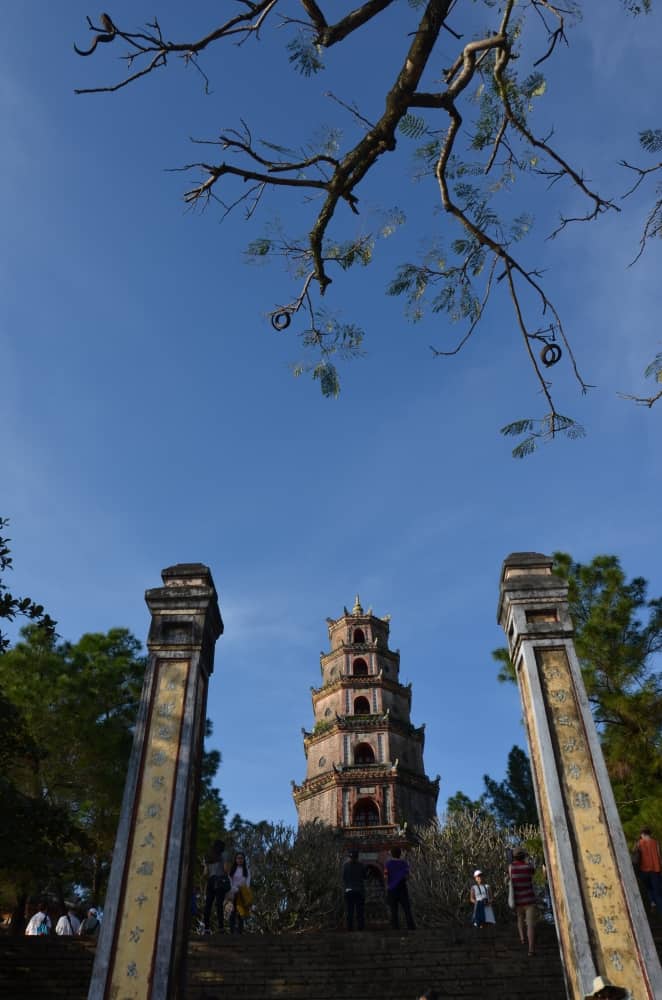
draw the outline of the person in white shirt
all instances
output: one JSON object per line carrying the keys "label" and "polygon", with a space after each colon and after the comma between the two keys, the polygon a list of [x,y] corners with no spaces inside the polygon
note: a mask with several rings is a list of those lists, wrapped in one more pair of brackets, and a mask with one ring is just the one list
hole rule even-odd
{"label": "person in white shirt", "polygon": [[471,887],[470,894],[470,898],[473,908],[472,925],[481,928],[486,925],[495,923],[490,887],[483,880],[482,871],[477,869],[474,873],[474,883]]}
{"label": "person in white shirt", "polygon": [[229,876],[231,885],[232,909],[229,921],[230,933],[235,933],[235,929],[240,935],[243,931],[243,926],[244,922],[242,914],[238,910],[238,895],[241,888],[250,886],[250,873],[243,852],[237,852],[229,872]]}
{"label": "person in white shirt", "polygon": [[37,912],[32,916],[27,925],[25,932],[25,936],[50,935],[52,928],[51,920],[48,915],[48,903],[43,900],[39,902]]}
{"label": "person in white shirt", "polygon": [[66,914],[62,915],[57,922],[55,930],[56,935],[63,936],[74,936],[78,935],[80,925],[80,921],[73,909],[69,909]]}

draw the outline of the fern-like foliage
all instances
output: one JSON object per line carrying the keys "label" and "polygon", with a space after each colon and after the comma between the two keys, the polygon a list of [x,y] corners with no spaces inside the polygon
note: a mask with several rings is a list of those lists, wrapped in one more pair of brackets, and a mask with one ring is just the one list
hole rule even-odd
{"label": "fern-like foliage", "polygon": [[295,37],[288,42],[287,47],[289,54],[289,60],[302,75],[308,77],[319,72],[325,68],[321,55],[321,49],[311,41],[310,37],[303,32],[299,32]]}
{"label": "fern-like foliage", "polygon": [[425,119],[419,116],[408,113],[401,118],[398,127],[400,131],[409,138],[415,139],[419,139],[428,132],[427,125]]}
{"label": "fern-like foliage", "polygon": [[555,413],[551,413],[541,419],[525,418],[511,423],[501,428],[501,432],[504,436],[513,437],[527,436],[513,449],[512,454],[514,458],[523,458],[533,453],[541,443],[545,443],[560,435],[572,440],[584,437],[586,433],[584,427],[571,418]]}
{"label": "fern-like foliage", "polygon": [[657,382],[662,383],[662,353],[659,353],[647,367],[644,373],[645,377],[654,377]]}
{"label": "fern-like foliage", "polygon": [[662,150],[662,129],[648,129],[639,132],[639,140],[642,147],[648,153],[654,154]]}

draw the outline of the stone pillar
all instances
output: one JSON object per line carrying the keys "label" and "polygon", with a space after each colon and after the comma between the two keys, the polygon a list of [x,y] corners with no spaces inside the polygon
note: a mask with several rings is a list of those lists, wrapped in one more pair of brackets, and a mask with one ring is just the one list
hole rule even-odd
{"label": "stone pillar", "polygon": [[148,641],[149,655],[124,794],[109,883],[88,1000],[172,1000],[183,995],[184,970],[191,905],[191,875],[206,708],[208,678],[213,669],[214,645],[223,628],[215,588],[209,569],[201,564],[179,564],[162,571],[163,587],[148,590],[145,596],[152,618]]}
{"label": "stone pillar", "polygon": [[662,974],[620,821],[576,656],[567,599],[567,584],[552,573],[552,559],[536,553],[513,553],[505,560],[502,571],[498,619],[507,635],[521,697],[554,910],[569,998],[583,1000],[588,996],[618,997],[649,1000],[662,997]]}

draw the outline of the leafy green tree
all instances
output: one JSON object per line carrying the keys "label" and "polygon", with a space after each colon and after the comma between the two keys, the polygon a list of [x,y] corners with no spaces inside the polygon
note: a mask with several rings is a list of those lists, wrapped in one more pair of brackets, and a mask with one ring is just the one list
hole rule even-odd
{"label": "leafy green tree", "polygon": [[[627,835],[633,837],[644,824],[662,828],[662,680],[655,658],[662,650],[662,598],[649,599],[647,582],[641,576],[628,581],[616,556],[598,556],[587,564],[576,563],[566,553],[554,553],[554,571],[568,581],[569,608],[575,627],[575,646],[622,821]],[[499,680],[515,681],[513,666],[505,648],[492,654],[500,665]]]}
{"label": "leafy green tree", "polygon": [[451,817],[458,814],[468,813],[485,818],[490,817],[505,827],[533,826],[538,824],[538,818],[530,764],[527,756],[521,748],[514,745],[508,756],[505,779],[498,783],[486,773],[483,777],[485,790],[477,800],[472,800],[463,791],[458,791],[448,799],[446,806],[446,816]]}
{"label": "leafy green tree", "polygon": [[[272,222],[247,250],[254,260],[284,259],[296,284],[270,312],[275,329],[298,328],[304,358],[293,366],[295,374],[310,371],[328,397],[339,393],[338,359],[361,354],[364,331],[325,306],[332,282],[351,269],[371,264],[379,240],[392,235],[406,220],[400,209],[367,212],[354,224],[385,157],[415,159],[417,174],[430,180],[435,199],[412,224],[419,233],[429,226],[430,208],[438,209],[447,226],[421,253],[420,259],[402,264],[389,286],[389,293],[403,297],[413,320],[427,307],[462,326],[455,342],[433,352],[438,355],[456,354],[477,329],[491,299],[502,295],[512,310],[512,329],[521,342],[547,411],[540,416],[516,420],[502,432],[522,439],[513,453],[527,455],[540,440],[562,434],[573,438],[584,432],[574,420],[558,412],[551,393],[550,370],[563,356],[582,391],[588,388],[576,364],[568,333],[537,264],[520,249],[541,196],[549,201],[569,185],[581,207],[571,217],[562,216],[552,236],[574,223],[591,221],[620,207],[586,179],[592,174],[564,157],[562,139],[537,122],[536,107],[546,94],[545,72],[554,62],[576,19],[602,16],[601,5],[573,0],[560,7],[545,0],[476,0],[471,4],[447,0],[365,0],[346,14],[321,0],[241,0],[199,35],[190,30],[181,41],[156,19],[136,30],[103,14],[98,25],[88,19],[92,45],[75,49],[82,56],[124,54],[127,74],[111,83],[81,87],[76,93],[116,92],[180,58],[199,71],[206,90],[210,82],[202,61],[222,43],[285,44],[291,66],[302,75],[301,89],[316,75],[326,73],[327,84],[311,83],[321,103],[294,141],[266,133],[267,123],[249,124],[241,95],[261,87],[260,60],[245,56],[245,76],[231,91],[233,121],[203,144],[207,155],[185,168],[195,175],[183,198],[190,205],[219,204],[224,214],[239,209],[250,219],[275,192],[296,197],[302,208],[282,212],[297,232]],[[360,46],[378,52],[388,80],[376,96],[365,85]],[[508,193],[518,184],[525,209],[507,218]],[[356,100],[343,100],[333,92],[334,78],[344,95],[356,66]],[[265,59],[266,84],[272,91],[287,87]],[[649,12],[651,1],[621,0],[630,14]],[[335,48],[353,46],[349,60],[335,59]]]}
{"label": "leafy green tree", "polygon": [[106,634],[86,634],[76,643],[59,643],[39,626],[26,626],[22,632],[22,640],[0,658],[0,687],[17,711],[37,752],[15,763],[13,774],[17,786],[23,794],[65,812],[78,835],[78,846],[85,842],[87,851],[73,851],[71,857],[61,860],[62,873],[88,887],[97,899],[109,869],[145,664],[139,641],[124,629],[112,629]]}
{"label": "leafy green tree", "polygon": [[488,775],[484,775],[485,793],[484,797],[490,811],[500,822],[507,826],[534,826],[538,824],[538,817],[530,763],[526,753],[517,746],[513,746],[508,756],[506,774],[504,781],[497,782]]}
{"label": "leafy green tree", "polygon": [[32,762],[40,756],[40,750],[30,736],[18,709],[0,692],[0,809],[3,818],[0,824],[0,900],[13,907],[12,932],[19,935],[24,930],[23,914],[30,889],[36,883],[46,884],[62,866],[62,860],[73,850],[80,850],[87,846],[84,835],[76,828],[66,810],[42,798],[25,794],[20,788],[20,774],[31,767]]}
{"label": "leafy green tree", "polygon": [[[7,571],[13,569],[13,561],[9,545],[10,539],[0,534],[0,620],[13,621],[18,617],[24,617],[35,623],[40,624],[46,633],[51,636],[55,634],[55,623],[45,612],[43,607],[27,597],[15,597],[8,588],[3,578]],[[9,637],[0,630],[0,655],[8,648],[10,643]],[[0,517],[0,532],[4,532],[9,523],[8,519]]]}
{"label": "leafy green tree", "polygon": [[451,816],[460,813],[467,812],[471,812],[479,814],[485,812],[484,799],[482,795],[478,800],[473,800],[459,789],[455,794],[449,797],[446,804],[446,815]]}

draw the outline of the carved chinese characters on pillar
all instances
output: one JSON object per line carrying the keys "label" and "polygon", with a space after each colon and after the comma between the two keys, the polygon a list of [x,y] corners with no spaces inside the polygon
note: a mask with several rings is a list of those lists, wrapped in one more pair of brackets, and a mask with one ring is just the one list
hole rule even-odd
{"label": "carved chinese characters on pillar", "polygon": [[174,789],[189,662],[161,660],[157,664],[154,692],[137,795],[137,808],[133,836],[128,855],[120,917],[118,921],[115,967],[109,995],[120,1000],[146,1000],[149,996],[152,962],[158,928],[161,889],[166,859],[167,840]]}
{"label": "carved chinese characters on pillar", "polygon": [[621,886],[608,828],[604,820],[599,786],[594,772],[572,676],[565,648],[538,648],[536,652],[540,680],[558,765],[566,813],[576,847],[576,864],[583,877],[580,881],[586,888],[584,908],[595,937],[600,943],[605,973],[614,984],[641,982],[641,996],[647,996],[636,954],[636,947]]}

